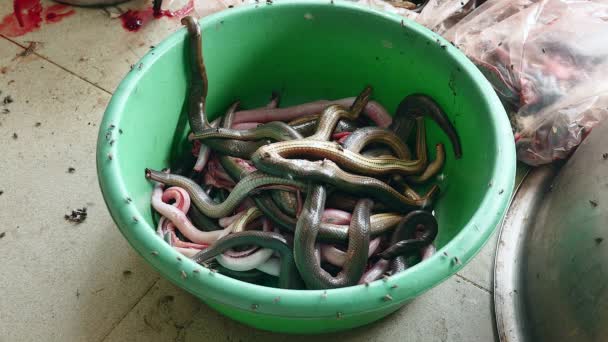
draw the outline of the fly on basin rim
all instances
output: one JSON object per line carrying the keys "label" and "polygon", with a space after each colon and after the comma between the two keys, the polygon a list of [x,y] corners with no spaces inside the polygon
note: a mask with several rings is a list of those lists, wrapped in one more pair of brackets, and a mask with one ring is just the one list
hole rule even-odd
{"label": "fly on basin rim", "polygon": [[[369,284],[329,290],[290,290],[258,286],[217,274],[183,257],[161,239],[132,200],[135,194],[129,194],[119,162],[124,157],[117,153],[120,138],[113,144],[107,144],[107,134],[120,134],[123,107],[135,92],[139,81],[160,57],[186,38],[186,30],[182,28],[147,53],[126,76],[116,90],[105,113],[99,132],[97,148],[97,168],[100,186],[107,206],[115,222],[125,237],[144,259],[172,282],[202,299],[218,310],[241,322],[267,330],[303,333],[327,332],[347,329],[374,321],[396,310],[408,301],[437,285],[463,267],[481,249],[504,215],[513,191],[515,171],[515,150],[510,126],[501,103],[489,83],[471,62],[457,49],[444,39],[416,23],[398,16],[369,9],[352,3],[335,1],[299,0],[239,7],[212,15],[200,21],[203,30],[213,27],[231,16],[291,8],[306,10],[326,10],[330,6],[336,11],[348,13],[366,13],[408,30],[412,33],[441,46],[443,53],[472,78],[477,91],[483,95],[483,105],[488,109],[490,134],[496,141],[495,151],[496,159],[491,169],[491,184],[479,202],[477,209],[465,226],[431,258],[399,274]],[[141,165],[142,177],[145,165]]]}

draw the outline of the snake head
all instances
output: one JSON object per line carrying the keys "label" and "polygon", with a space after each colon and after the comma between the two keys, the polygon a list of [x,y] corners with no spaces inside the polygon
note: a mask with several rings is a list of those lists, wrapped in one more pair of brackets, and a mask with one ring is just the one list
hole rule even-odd
{"label": "snake head", "polygon": [[[192,17],[190,16],[186,16],[181,19],[181,21],[182,25],[186,26],[187,29],[191,35],[200,35],[200,28],[197,21]],[[158,2],[159,9],[162,2],[162,0],[155,0],[155,6]]]}
{"label": "snake head", "polygon": [[437,102],[427,95],[421,94],[413,94],[405,97],[398,106],[395,117],[396,118],[390,128],[394,131],[400,130],[405,136],[409,135],[414,119],[420,118],[426,116],[435,121],[448,137],[451,142],[457,160],[462,156],[462,149],[460,140],[455,128],[452,123]]}
{"label": "snake head", "polygon": [[368,85],[367,85],[354,101],[349,110],[352,115],[353,118],[357,118],[359,115],[363,110],[369,101],[371,97],[372,91],[372,87]]}

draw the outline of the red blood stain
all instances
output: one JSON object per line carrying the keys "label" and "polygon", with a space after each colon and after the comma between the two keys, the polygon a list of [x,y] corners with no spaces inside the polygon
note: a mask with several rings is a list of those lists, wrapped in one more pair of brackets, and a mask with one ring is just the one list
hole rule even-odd
{"label": "red blood stain", "polygon": [[151,7],[141,10],[130,10],[120,16],[121,21],[124,28],[129,31],[135,32],[155,18],[157,19],[163,17],[181,17],[191,12],[194,8],[194,4],[193,0],[190,0],[184,7],[176,11],[162,10],[156,11]]}
{"label": "red blood stain", "polygon": [[14,14],[18,22],[21,27],[25,26],[26,22],[25,22],[23,17],[24,11],[28,19],[33,13],[34,17],[39,17],[40,11],[41,13],[42,7],[39,0],[13,0],[13,8]]}
{"label": "red blood stain", "polygon": [[150,21],[154,17],[152,7],[144,10],[129,10],[120,16],[122,23],[123,27],[127,30],[135,32],[139,30],[143,25]]}
{"label": "red blood stain", "polygon": [[7,36],[12,37],[20,36],[24,34],[38,29],[42,20],[40,15],[42,11],[42,7],[39,0],[14,0],[13,5],[14,12],[4,17],[0,24],[0,33]]}
{"label": "red blood stain", "polygon": [[52,23],[60,21],[64,17],[74,14],[74,10],[65,5],[51,5],[44,10],[39,0],[13,0],[13,13],[6,15],[0,22],[0,34],[12,37],[20,36],[39,29],[43,20],[43,13],[47,23]]}

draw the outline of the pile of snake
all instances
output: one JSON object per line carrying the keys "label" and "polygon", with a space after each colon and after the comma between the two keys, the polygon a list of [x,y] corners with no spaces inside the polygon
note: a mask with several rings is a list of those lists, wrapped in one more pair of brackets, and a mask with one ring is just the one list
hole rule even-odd
{"label": "pile of snake", "polygon": [[[201,29],[193,18],[186,17],[181,20],[188,30],[191,75],[187,100],[187,110],[192,150],[169,169],[159,170],[145,169],[145,177],[153,183],[152,207],[159,215],[157,234],[176,250],[196,262],[227,276],[252,283],[294,289],[330,289],[370,283],[388,274],[401,272],[429,257],[435,252],[434,241],[438,233],[438,224],[432,210],[439,194],[439,185],[433,184],[444,165],[446,153],[443,143],[436,144],[434,160],[430,160],[427,150],[425,118],[430,118],[439,126],[451,144],[455,158],[461,158],[462,153],[458,134],[438,104],[429,96],[422,94],[407,95],[399,104],[393,118],[379,103],[372,100],[372,87],[366,86],[356,97],[331,101],[322,100],[279,109],[280,95],[273,93],[269,103],[262,108],[243,110],[237,100],[217,119],[210,121],[206,112],[207,78],[203,57]],[[410,139],[414,147],[411,151],[408,145]]]}

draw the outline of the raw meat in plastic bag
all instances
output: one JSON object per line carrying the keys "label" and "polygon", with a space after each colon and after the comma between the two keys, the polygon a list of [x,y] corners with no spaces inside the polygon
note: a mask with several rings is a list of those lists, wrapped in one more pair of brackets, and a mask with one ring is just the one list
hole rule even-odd
{"label": "raw meat in plastic bag", "polygon": [[521,116],[512,116],[515,120],[512,125],[519,130],[516,134],[516,146],[519,159],[531,165],[537,165],[546,163],[556,159],[565,159],[577,147],[596,124],[608,117],[608,81],[602,81],[604,70],[608,70],[608,64],[598,67],[598,72],[591,77],[592,81],[582,83],[569,90],[568,96],[563,96],[553,104],[544,108],[533,115]]}
{"label": "raw meat in plastic bag", "polygon": [[518,158],[531,165],[539,165],[566,158],[595,124],[607,116],[604,96],[608,91],[608,86],[602,73],[608,61],[608,45],[604,43],[608,32],[608,1],[540,0],[489,0],[446,32],[445,36],[470,57],[491,82],[510,115],[517,143]]}

